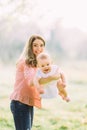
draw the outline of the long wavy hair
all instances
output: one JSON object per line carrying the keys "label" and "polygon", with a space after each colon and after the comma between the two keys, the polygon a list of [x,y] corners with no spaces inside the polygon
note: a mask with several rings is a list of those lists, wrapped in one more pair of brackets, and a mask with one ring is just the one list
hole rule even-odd
{"label": "long wavy hair", "polygon": [[26,64],[33,67],[36,67],[37,65],[36,57],[34,53],[33,52],[33,43],[36,39],[40,39],[44,44],[45,47],[45,42],[43,38],[37,35],[33,35],[33,37],[32,35],[26,44],[24,48],[23,53],[25,60]]}

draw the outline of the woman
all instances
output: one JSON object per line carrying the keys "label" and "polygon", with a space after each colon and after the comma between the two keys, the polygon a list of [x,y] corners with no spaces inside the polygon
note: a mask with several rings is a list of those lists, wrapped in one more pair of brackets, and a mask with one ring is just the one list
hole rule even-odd
{"label": "woman", "polygon": [[[36,87],[33,86],[33,78],[35,75],[37,68],[37,64],[36,59],[37,55],[44,51],[45,46],[45,42],[43,38],[39,36],[31,36],[29,40],[26,45],[25,44],[24,50],[21,57],[18,61],[17,63],[16,76],[15,80],[14,89],[10,97],[11,101],[10,108],[11,106],[11,111],[13,115],[15,127],[16,130],[31,130],[32,124],[33,124],[34,106],[41,108],[41,99],[39,93],[36,88]],[[48,77],[48,79],[42,79],[41,78],[40,83],[43,83],[48,82],[57,78],[56,74],[55,76],[51,77]]]}

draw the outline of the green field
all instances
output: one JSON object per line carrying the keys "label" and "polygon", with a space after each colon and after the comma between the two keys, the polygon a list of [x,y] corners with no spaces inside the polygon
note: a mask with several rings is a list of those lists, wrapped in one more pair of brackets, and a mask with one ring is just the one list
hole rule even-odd
{"label": "green field", "polygon": [[[44,108],[40,109],[35,108],[35,111],[34,122],[32,130],[87,130],[87,85],[87,62],[79,62],[75,63],[67,63],[66,66],[62,67],[64,70],[67,76],[68,83],[67,90],[70,96],[71,100],[69,103],[66,103],[66,102],[62,100],[60,96],[59,95],[57,99],[42,100],[43,107]],[[14,130],[14,126],[13,121],[12,114],[11,114],[9,105],[10,103],[9,97],[11,92],[13,88],[14,80],[15,69],[13,66],[9,66],[5,67],[1,66],[0,69],[0,110],[0,130]]]}

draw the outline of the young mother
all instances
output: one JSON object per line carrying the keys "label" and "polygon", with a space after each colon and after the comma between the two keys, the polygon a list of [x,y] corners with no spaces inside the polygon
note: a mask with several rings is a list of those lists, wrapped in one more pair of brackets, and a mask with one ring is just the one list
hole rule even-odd
{"label": "young mother", "polygon": [[[33,79],[35,75],[37,67],[37,65],[36,58],[38,54],[44,51],[45,47],[45,42],[43,38],[39,36],[35,35],[33,36],[31,36],[29,40],[25,46],[21,57],[18,61],[17,63],[16,70],[16,76],[15,80],[14,89],[10,97],[11,101],[10,105],[11,111],[13,115],[15,127],[16,130],[31,130],[32,124],[33,124],[34,106],[41,108],[41,99],[39,94],[36,88],[37,87],[33,87]],[[52,81],[50,80],[55,80],[59,77],[56,74],[55,75],[46,79],[41,79],[40,82],[42,84],[48,82]]]}

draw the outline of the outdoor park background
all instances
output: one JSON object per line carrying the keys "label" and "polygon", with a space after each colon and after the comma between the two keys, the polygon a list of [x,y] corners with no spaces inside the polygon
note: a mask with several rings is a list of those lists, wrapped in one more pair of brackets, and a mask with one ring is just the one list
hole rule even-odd
{"label": "outdoor park background", "polygon": [[37,109],[35,108],[34,126],[33,126],[32,130],[43,130],[47,129],[56,130],[87,130],[87,19],[86,14],[87,10],[86,5],[86,0],[47,0],[18,0],[20,1],[14,0],[1,0],[0,3],[0,130],[14,130],[13,120],[9,105],[10,101],[9,97],[13,89],[14,82],[15,78],[15,69],[16,62],[21,53],[24,46],[26,42],[31,35],[36,34],[41,35],[45,39],[46,43],[46,47],[53,59],[53,62],[58,64],[64,71],[66,75],[67,79],[67,90],[71,98],[71,102],[68,103],[64,102],[59,96],[57,99],[47,100],[43,100],[43,106],[42,110]]}

